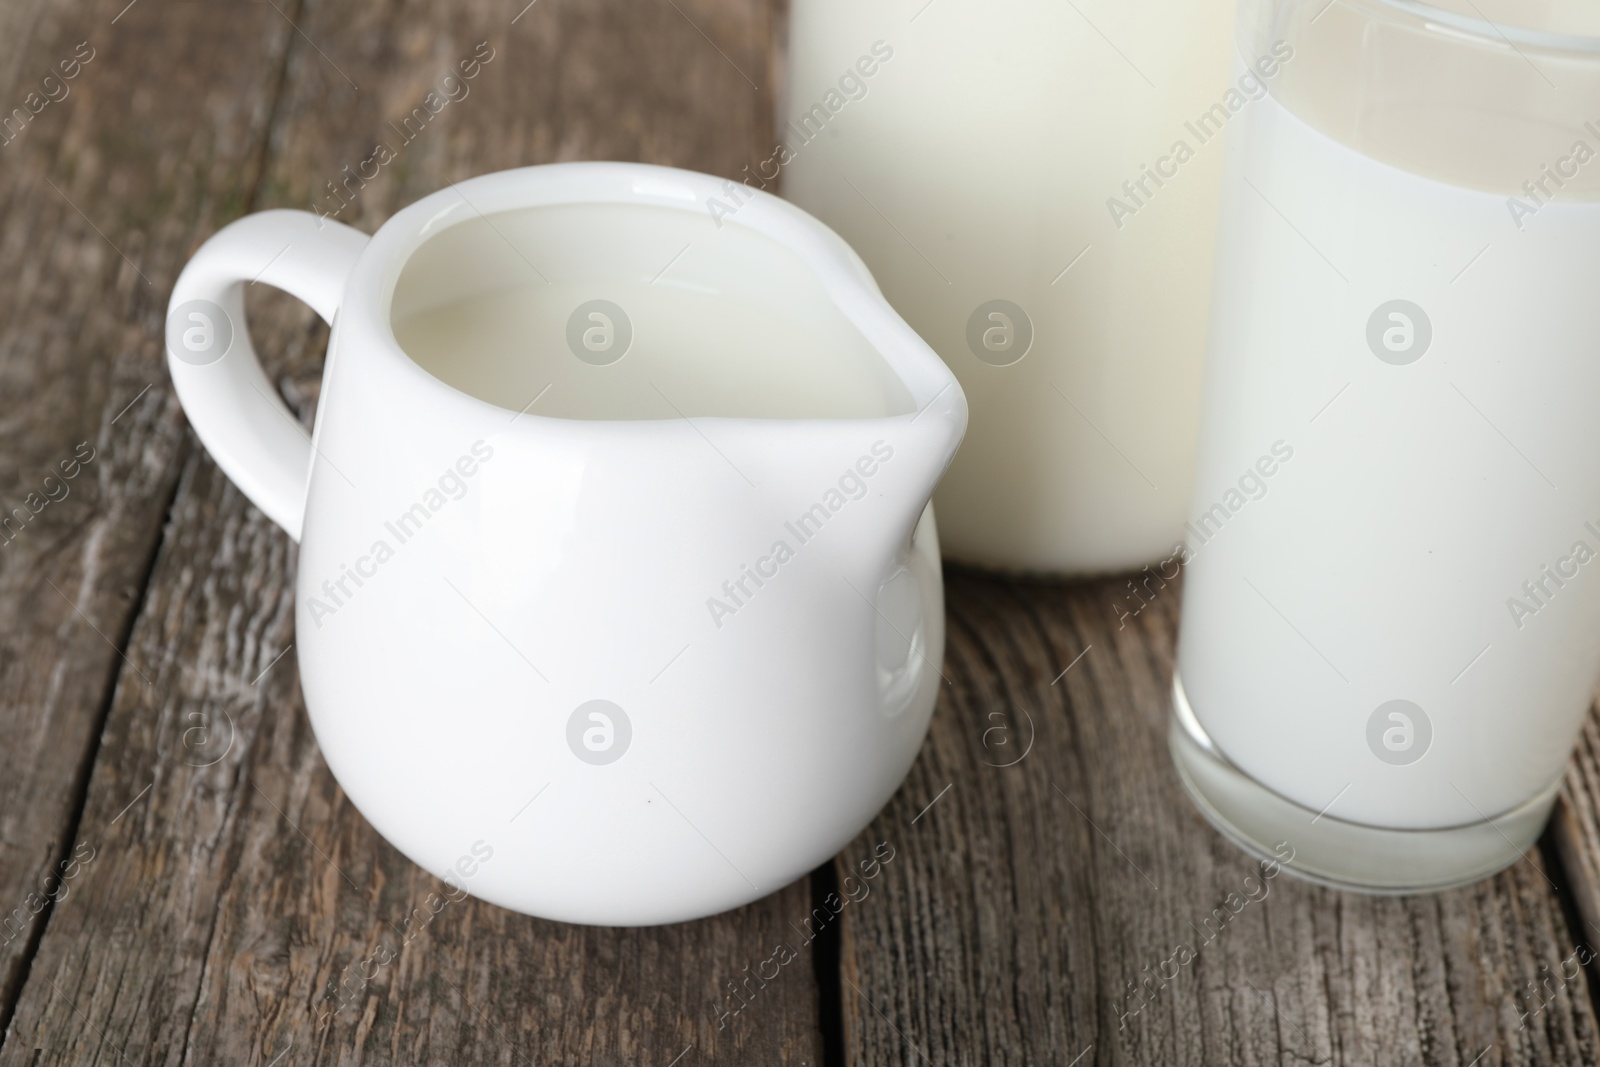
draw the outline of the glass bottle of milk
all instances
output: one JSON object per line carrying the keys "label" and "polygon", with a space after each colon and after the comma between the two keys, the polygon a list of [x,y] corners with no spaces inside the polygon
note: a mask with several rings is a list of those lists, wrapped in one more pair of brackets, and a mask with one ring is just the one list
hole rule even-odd
{"label": "glass bottle of milk", "polygon": [[1212,823],[1244,847],[1320,882],[1384,892],[1436,889],[1475,880],[1516,861],[1542,830],[1600,675],[1600,299],[1600,22],[1592,5],[1395,0],[1258,0],[1240,12],[1236,65],[1245,71],[1264,53],[1281,57],[1268,94],[1230,120],[1195,498],[1191,508],[1171,743],[1185,786]]}
{"label": "glass bottle of milk", "polygon": [[1219,135],[1261,85],[1227,82],[1232,0],[794,0],[791,16],[787,86],[773,154],[747,168],[746,179],[765,186],[781,179],[783,194],[839,231],[861,254],[892,304],[953,368],[972,406],[969,432],[935,499],[946,557],[1014,571],[1087,572],[1128,568],[1169,556],[1181,536],[1192,476],[1222,148]]}

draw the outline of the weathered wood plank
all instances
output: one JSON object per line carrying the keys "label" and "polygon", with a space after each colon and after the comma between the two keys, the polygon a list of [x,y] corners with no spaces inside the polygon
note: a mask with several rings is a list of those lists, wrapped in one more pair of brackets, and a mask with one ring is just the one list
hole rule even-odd
{"label": "weathered wood plank", "polygon": [[[811,959],[798,959],[736,1015],[723,1018],[714,1004],[811,911],[809,886],[798,884],[728,916],[663,929],[605,930],[545,924],[468,899],[446,902],[442,885],[382,842],[342,795],[317,752],[297,687],[291,643],[293,548],[196,450],[187,464],[129,654],[154,684],[119,686],[90,785],[81,834],[95,851],[51,916],[0,1063],[88,1063],[547,1063],[819,1063],[822,1053]],[[729,0],[661,6],[541,0],[511,26],[521,4],[285,8],[302,33],[289,54],[260,206],[338,206],[322,198],[326,183],[363,160],[446,71],[486,39],[497,52],[468,94],[439,113],[336,217],[368,229],[407,201],[468,174],[561,158],[637,158],[733,174],[770,135],[771,89],[765,80],[770,25],[762,5]],[[324,333],[299,306],[282,298],[253,301],[255,333],[287,395],[309,412]]]}
{"label": "weathered wood plank", "polygon": [[1589,954],[1600,960],[1600,886],[1600,710],[1592,707],[1568,770],[1565,783],[1553,814],[1547,837],[1560,861],[1582,929],[1577,938],[1589,946]]}
{"label": "weathered wood plank", "polygon": [[146,579],[185,450],[183,422],[166,380],[160,330],[169,283],[199,240],[245,198],[265,136],[268,104],[287,30],[249,11],[186,4],[162,14],[174,61],[161,79],[149,78],[148,31],[128,19],[112,24],[122,4],[68,2],[12,6],[0,15],[5,91],[0,103],[0,354],[0,707],[0,1027],[8,1021],[51,900],[71,892],[52,881],[75,844],[72,834],[114,679],[144,687],[146,678],[120,654]]}
{"label": "weathered wood plank", "polygon": [[[1600,1049],[1587,975],[1568,962],[1577,946],[1539,853],[1487,883],[1437,896],[1387,900],[1319,889],[1281,875],[1273,879],[1211,831],[1190,806],[1170,767],[1164,735],[1179,591],[1171,586],[1122,632],[1114,619],[1123,579],[1068,586],[1011,582],[953,570],[947,583],[951,633],[946,672],[953,681],[906,787],[839,865],[857,862],[871,842],[893,840],[899,854],[880,873],[867,900],[846,908],[842,991],[847,1051],[851,1063],[1432,1064],[1593,1063]],[[1225,923],[1206,922],[1231,892],[1250,901]],[[1529,989],[1558,975],[1537,997]]]}

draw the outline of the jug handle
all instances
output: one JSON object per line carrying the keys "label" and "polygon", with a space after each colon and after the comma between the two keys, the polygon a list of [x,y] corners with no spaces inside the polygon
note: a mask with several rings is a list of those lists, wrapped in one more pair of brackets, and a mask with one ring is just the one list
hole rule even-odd
{"label": "jug handle", "polygon": [[351,227],[298,210],[270,210],[238,219],[208,238],[185,267],[174,285],[166,322],[167,364],[181,403],[198,436],[221,468],[256,506],[298,542],[300,536],[312,459],[312,441],[264,373],[249,336],[244,313],[244,285],[260,282],[282,290],[307,303],[331,327],[352,267],[371,238]]}

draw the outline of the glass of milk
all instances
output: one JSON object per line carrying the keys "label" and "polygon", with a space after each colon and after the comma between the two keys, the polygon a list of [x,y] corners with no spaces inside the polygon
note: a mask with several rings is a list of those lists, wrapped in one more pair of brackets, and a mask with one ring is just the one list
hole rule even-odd
{"label": "glass of milk", "polygon": [[[985,0],[795,0],[791,8],[787,86],[771,155],[752,161],[741,177],[751,187],[774,187],[840,232],[864,258],[890,302],[950,365],[970,400],[972,418],[965,441],[935,497],[946,557],[1008,570],[1087,572],[1132,568],[1170,555],[1181,534],[1193,471],[1224,126],[1232,126],[1246,98],[1227,80],[1233,0]],[[714,213],[737,210],[741,190],[736,182]]]}
{"label": "glass of milk", "polygon": [[[1235,76],[1256,71],[1269,90],[1230,119],[1198,464],[1185,545],[1187,568],[1170,740],[1187,790],[1210,821],[1244,848],[1325,884],[1400,894],[1475,881],[1516,861],[1541,833],[1600,674],[1600,236],[1600,14],[1592,5],[1384,0],[1256,0],[1240,11]],[[1276,57],[1271,78],[1258,59]]]}

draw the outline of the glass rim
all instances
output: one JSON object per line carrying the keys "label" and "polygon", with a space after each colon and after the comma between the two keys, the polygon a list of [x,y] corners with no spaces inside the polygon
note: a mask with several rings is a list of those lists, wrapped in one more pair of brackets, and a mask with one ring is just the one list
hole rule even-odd
{"label": "glass rim", "polygon": [[[1499,23],[1485,17],[1463,14],[1424,0],[1346,0],[1354,6],[1365,6],[1398,12],[1456,34],[1468,35],[1490,45],[1511,47],[1528,46],[1546,52],[1567,52],[1600,56],[1600,36],[1549,31]],[[1329,7],[1342,0],[1329,0]]]}

